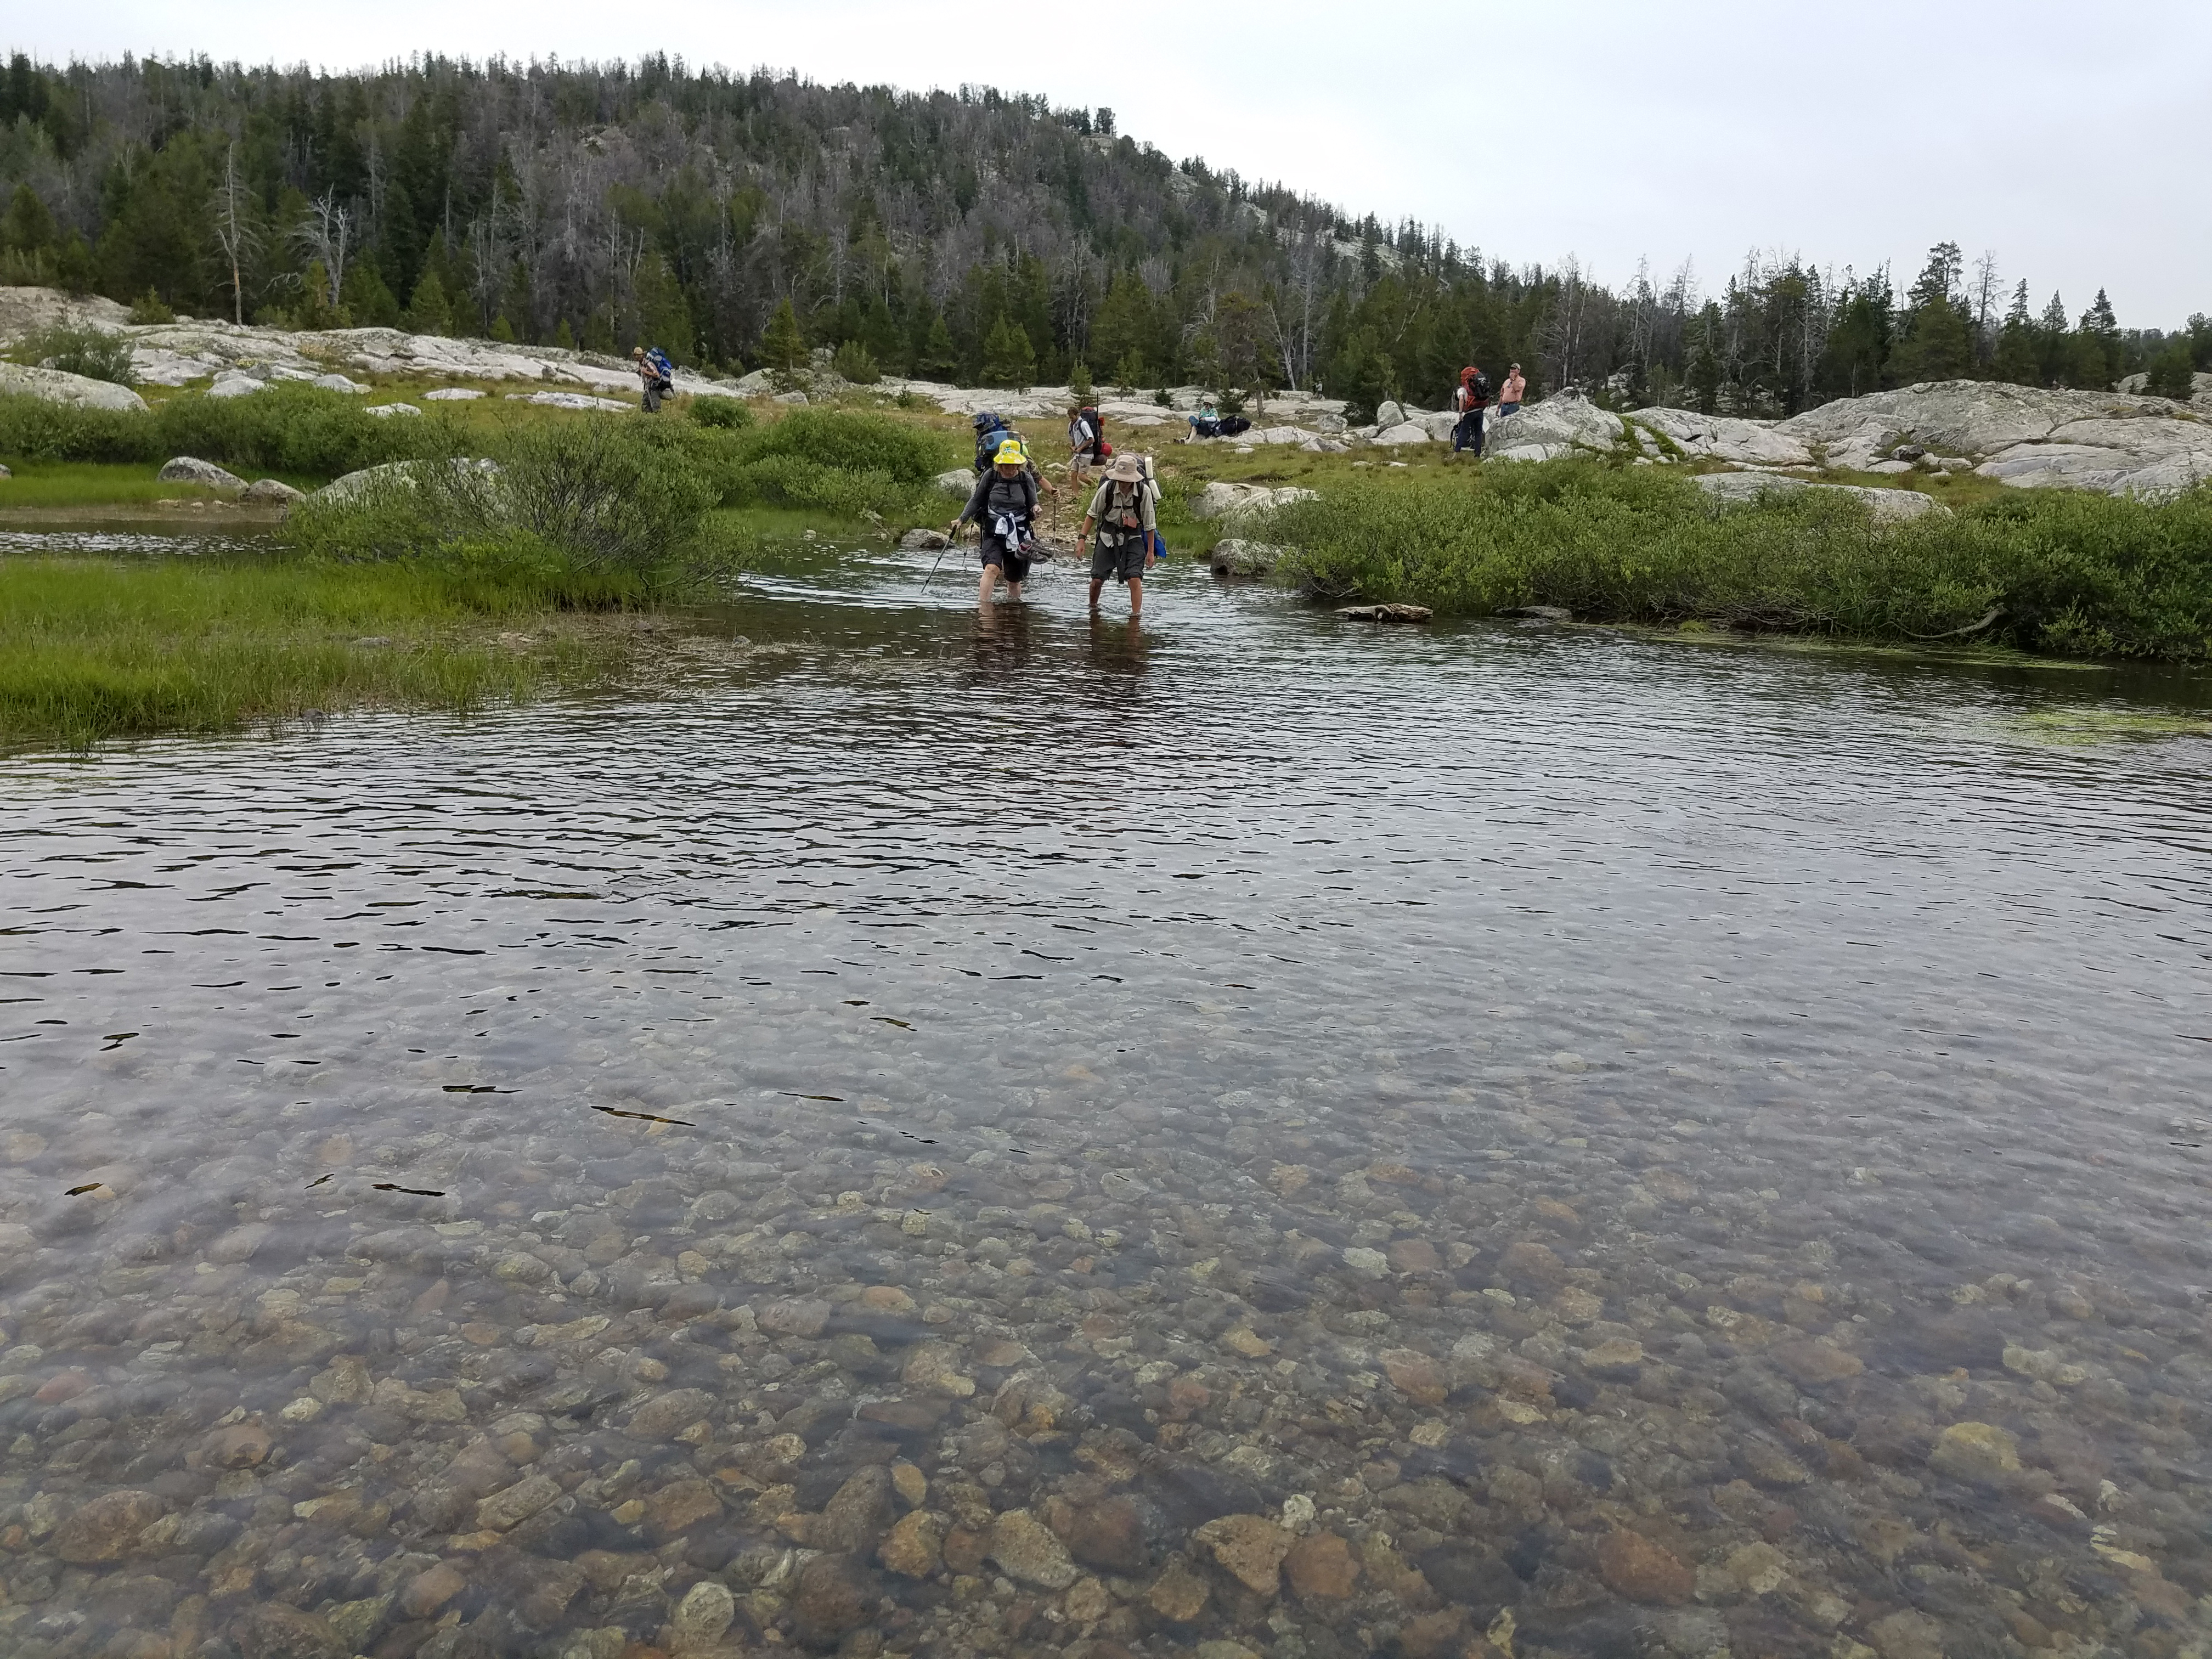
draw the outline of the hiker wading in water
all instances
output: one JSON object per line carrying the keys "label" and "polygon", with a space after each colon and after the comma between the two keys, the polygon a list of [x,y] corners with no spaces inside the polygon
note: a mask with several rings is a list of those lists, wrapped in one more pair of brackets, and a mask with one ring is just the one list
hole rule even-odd
{"label": "hiker wading in water", "polygon": [[1019,440],[1010,436],[999,446],[991,471],[980,479],[966,507],[948,528],[947,535],[956,537],[963,525],[972,521],[980,527],[981,569],[978,605],[987,607],[992,604],[994,587],[1003,575],[1010,599],[1018,601],[1030,562],[1026,551],[1038,501],[1037,482],[1028,466],[1026,453]]}
{"label": "hiker wading in water", "polygon": [[1107,579],[1127,582],[1133,622],[1140,617],[1143,601],[1143,574],[1152,561],[1156,521],[1152,493],[1137,456],[1115,457],[1090,506],[1076,540],[1078,557],[1096,526],[1097,543],[1091,566],[1090,608],[1096,611]]}

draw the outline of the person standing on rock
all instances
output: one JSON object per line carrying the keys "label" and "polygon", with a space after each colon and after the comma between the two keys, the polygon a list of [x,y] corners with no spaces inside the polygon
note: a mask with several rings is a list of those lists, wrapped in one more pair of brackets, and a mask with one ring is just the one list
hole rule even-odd
{"label": "person standing on rock", "polygon": [[963,526],[972,521],[980,526],[981,571],[978,605],[987,609],[992,605],[994,587],[1003,576],[1012,600],[1019,601],[1030,564],[1028,546],[1038,501],[1038,481],[1028,464],[1020,440],[1009,436],[999,446],[991,471],[980,479],[962,514],[948,526],[947,536],[957,537]]}
{"label": "person standing on rock", "polygon": [[1479,367],[1471,365],[1462,370],[1460,382],[1452,397],[1452,409],[1460,416],[1453,434],[1453,455],[1469,448],[1480,460],[1484,440],[1484,412],[1491,399],[1491,385]]}
{"label": "person standing on rock", "polygon": [[1097,611],[1106,580],[1111,579],[1127,584],[1132,621],[1141,617],[1144,573],[1152,560],[1157,525],[1152,491],[1138,457],[1125,454],[1114,459],[1088,509],[1077,538],[1077,552],[1079,558],[1095,527],[1097,538],[1091,567],[1090,610]]}
{"label": "person standing on rock", "polygon": [[1525,392],[1525,379],[1518,363],[1510,365],[1508,376],[1500,391],[1496,415],[1501,421],[1518,412]]}

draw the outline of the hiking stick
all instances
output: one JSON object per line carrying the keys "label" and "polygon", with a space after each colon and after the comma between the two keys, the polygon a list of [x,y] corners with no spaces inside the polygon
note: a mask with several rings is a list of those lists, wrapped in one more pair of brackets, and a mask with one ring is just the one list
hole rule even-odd
{"label": "hiking stick", "polygon": [[945,546],[940,549],[928,576],[925,579],[924,591],[927,592],[939,568],[945,553],[950,550],[955,541],[955,537],[948,537]]}

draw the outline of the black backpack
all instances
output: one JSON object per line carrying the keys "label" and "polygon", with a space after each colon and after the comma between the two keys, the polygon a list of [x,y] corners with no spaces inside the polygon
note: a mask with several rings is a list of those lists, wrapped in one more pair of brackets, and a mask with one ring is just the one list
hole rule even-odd
{"label": "black backpack", "polygon": [[1085,406],[1079,410],[1078,422],[1087,423],[1091,435],[1089,447],[1095,451],[1103,451],[1104,434],[1103,416],[1096,407]]}
{"label": "black backpack", "polygon": [[1464,383],[1469,397],[1468,407],[1471,410],[1487,407],[1492,401],[1492,388],[1486,374],[1478,371],[1471,380]]}

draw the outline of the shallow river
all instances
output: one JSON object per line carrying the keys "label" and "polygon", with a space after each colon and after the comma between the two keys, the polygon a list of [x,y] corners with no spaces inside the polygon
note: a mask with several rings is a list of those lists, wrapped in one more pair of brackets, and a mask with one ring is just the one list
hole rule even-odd
{"label": "shallow river", "polygon": [[978,623],[968,565],[880,555],[767,581],[672,656],[656,692],[453,719],[351,718],[304,733],[0,765],[0,1650],[15,1656],[634,1656],[769,1651],[1326,1656],[2203,1656],[2212,1625],[2212,967],[2210,740],[2112,735],[2111,713],[2172,714],[2187,684],[1685,644],[1548,627],[1368,630],[1183,569],[1155,585],[1146,628],[1085,621],[1073,575],[1044,576],[1032,607]]}

